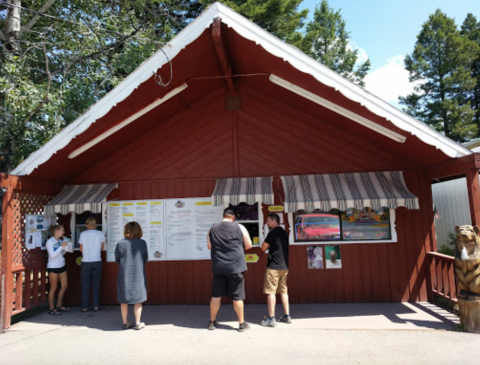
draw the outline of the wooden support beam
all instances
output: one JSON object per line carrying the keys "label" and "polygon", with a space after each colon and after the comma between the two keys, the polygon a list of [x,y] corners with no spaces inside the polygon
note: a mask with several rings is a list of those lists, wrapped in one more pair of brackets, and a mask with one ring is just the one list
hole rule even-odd
{"label": "wooden support beam", "polygon": [[469,155],[458,158],[451,159],[440,163],[428,166],[423,168],[423,176],[431,180],[436,179],[444,178],[452,176],[461,175],[465,174],[466,171],[470,169],[480,169],[480,154],[476,153]]}
{"label": "wooden support beam", "polygon": [[227,46],[225,38],[221,30],[222,25],[221,18],[215,18],[213,22],[212,33],[212,37],[224,77],[225,76],[228,92],[232,93],[236,92],[235,91],[232,78],[232,69]]}
{"label": "wooden support beam", "polygon": [[472,223],[473,226],[480,225],[480,189],[479,174],[478,169],[471,169],[466,171],[467,188],[469,201],[470,211]]}

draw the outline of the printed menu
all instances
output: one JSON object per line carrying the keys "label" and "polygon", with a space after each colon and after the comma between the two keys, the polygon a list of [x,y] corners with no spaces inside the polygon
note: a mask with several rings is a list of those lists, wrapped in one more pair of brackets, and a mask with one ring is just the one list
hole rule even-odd
{"label": "printed menu", "polygon": [[107,261],[115,261],[115,248],[117,243],[124,238],[123,231],[125,224],[132,221],[138,222],[142,228],[143,234],[142,239],[146,241],[149,251],[149,260],[153,261],[166,260],[197,260],[210,259],[210,252],[207,246],[207,234],[212,225],[222,220],[223,206],[213,206],[210,198],[187,198],[185,199],[149,200],[141,201],[121,201],[108,203],[107,224],[107,240],[108,244]]}

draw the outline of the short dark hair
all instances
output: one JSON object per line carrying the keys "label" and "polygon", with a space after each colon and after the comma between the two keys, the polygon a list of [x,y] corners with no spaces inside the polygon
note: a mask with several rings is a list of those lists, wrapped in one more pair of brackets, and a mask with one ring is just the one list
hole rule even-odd
{"label": "short dark hair", "polygon": [[235,216],[235,212],[230,208],[226,208],[223,213],[223,217],[226,218],[234,217]]}
{"label": "short dark hair", "polygon": [[280,218],[278,214],[274,213],[270,213],[268,216],[271,220],[274,220],[278,223],[276,224],[280,224]]}
{"label": "short dark hair", "polygon": [[141,227],[137,222],[133,221],[126,224],[124,230],[124,234],[125,238],[134,239],[140,238],[144,235],[143,234]]}

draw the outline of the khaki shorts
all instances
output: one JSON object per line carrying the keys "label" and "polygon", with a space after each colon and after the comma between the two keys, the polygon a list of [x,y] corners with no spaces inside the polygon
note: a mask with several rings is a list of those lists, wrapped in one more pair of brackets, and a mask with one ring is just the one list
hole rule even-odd
{"label": "khaki shorts", "polygon": [[264,279],[264,285],[263,294],[288,294],[287,281],[288,270],[273,270],[267,268]]}

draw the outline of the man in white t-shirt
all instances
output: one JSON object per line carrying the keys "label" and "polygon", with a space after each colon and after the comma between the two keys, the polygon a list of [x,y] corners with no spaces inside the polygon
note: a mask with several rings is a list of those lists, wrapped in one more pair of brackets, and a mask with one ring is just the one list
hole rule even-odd
{"label": "man in white t-shirt", "polygon": [[104,234],[96,229],[96,220],[93,218],[88,218],[86,221],[87,230],[81,233],[79,240],[80,250],[83,256],[81,266],[82,296],[82,312],[87,312],[88,308],[90,289],[90,284],[92,287],[92,306],[94,311],[99,311],[99,294],[101,277],[102,265],[101,252],[104,248],[105,240]]}

